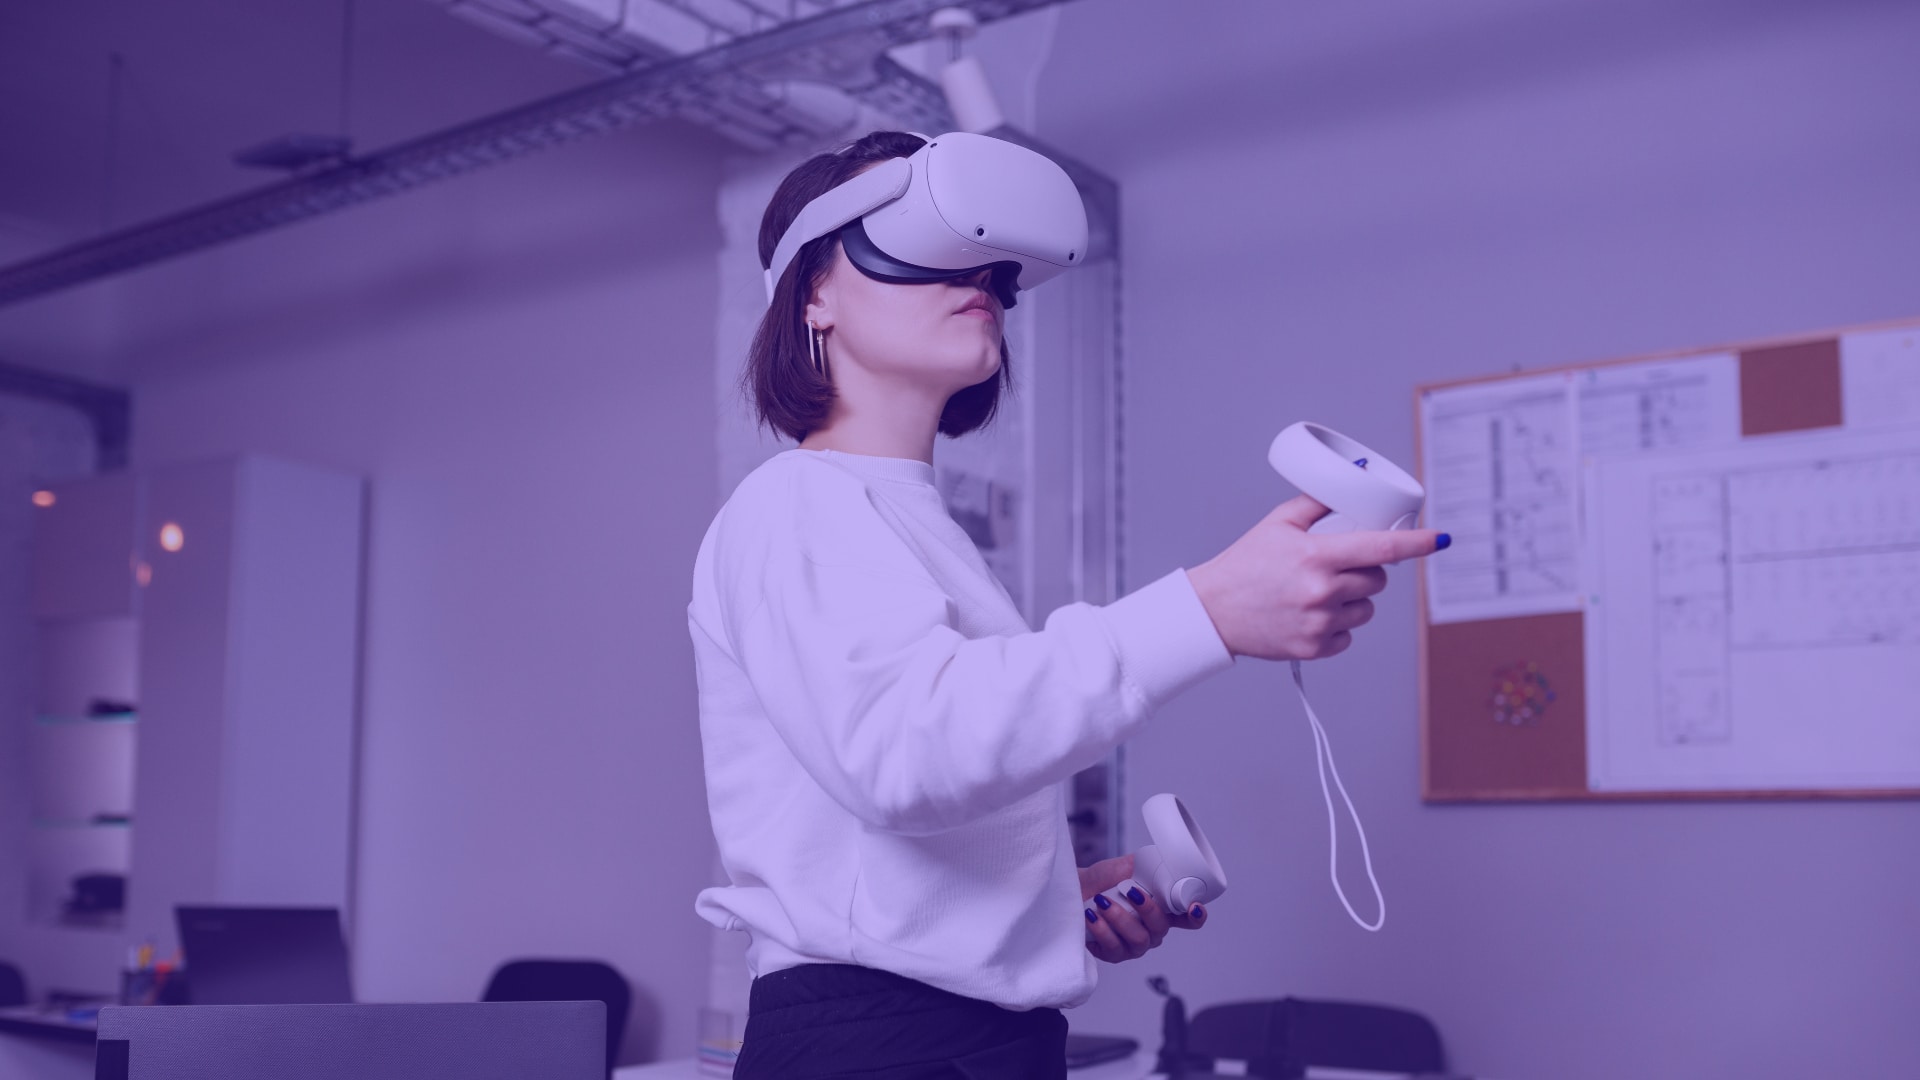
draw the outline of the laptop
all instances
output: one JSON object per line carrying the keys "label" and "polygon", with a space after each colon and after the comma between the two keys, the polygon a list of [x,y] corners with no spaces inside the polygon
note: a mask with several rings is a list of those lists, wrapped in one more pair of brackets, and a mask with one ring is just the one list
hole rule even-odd
{"label": "laptop", "polygon": [[598,1001],[572,1002],[342,1005],[276,1005],[109,1007],[101,1010],[94,1080],[536,1080],[605,1080],[605,1005]]}
{"label": "laptop", "polygon": [[337,908],[176,906],[176,920],[186,969],[189,1000],[196,1005],[343,1004],[352,1002],[347,953]]}

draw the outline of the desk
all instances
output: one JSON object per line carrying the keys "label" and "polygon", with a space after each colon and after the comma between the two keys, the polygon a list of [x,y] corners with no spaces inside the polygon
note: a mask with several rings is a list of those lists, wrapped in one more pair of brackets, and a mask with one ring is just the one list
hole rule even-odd
{"label": "desk", "polygon": [[67,1008],[30,1005],[0,1008],[0,1033],[84,1044],[91,1047],[94,1042],[98,1024],[97,1019],[75,1020],[67,1018]]}
{"label": "desk", "polygon": [[[1156,1052],[1143,1049],[1130,1058],[1068,1071],[1069,1080],[1142,1080],[1151,1075]],[[712,1080],[711,1076],[698,1072],[695,1059],[687,1058],[616,1069],[613,1074],[614,1080]]]}
{"label": "desk", "polygon": [[42,1006],[0,1007],[0,1076],[25,1080],[90,1080],[94,1075],[94,1049],[96,1020],[76,1021],[65,1019],[65,1009],[50,1010]]}

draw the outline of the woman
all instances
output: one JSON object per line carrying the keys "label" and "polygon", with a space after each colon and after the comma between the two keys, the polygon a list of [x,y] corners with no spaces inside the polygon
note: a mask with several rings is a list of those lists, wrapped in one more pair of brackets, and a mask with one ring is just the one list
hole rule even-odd
{"label": "woman", "polygon": [[[1386,580],[1379,564],[1434,551],[1433,532],[1307,536],[1324,508],[1304,497],[1284,504],[1214,560],[1167,576],[1108,606],[1067,605],[1034,633],[944,506],[931,480],[934,436],[960,436],[990,421],[1011,375],[1001,326],[1012,283],[987,268],[932,282],[882,280],[849,260],[836,233],[810,240],[778,274],[772,302],[753,344],[747,380],[761,421],[799,442],[746,477],[713,522],[696,561],[689,621],[695,646],[710,815],[731,885],[702,892],[697,910],[716,926],[749,931],[753,990],[738,1079],[1064,1077],[1064,1008],[1083,1002],[1095,986],[1095,961],[1123,962],[1159,945],[1170,929],[1202,926],[1205,910],[1170,912],[1142,891],[1133,914],[1097,895],[1130,877],[1130,856],[1076,869],[1066,823],[1065,780],[1139,729],[1156,706],[1242,655],[1273,659],[1327,656],[1345,648]],[[882,131],[796,167],[773,196],[759,232],[763,265],[805,205],[878,163],[918,151],[919,136]]]}

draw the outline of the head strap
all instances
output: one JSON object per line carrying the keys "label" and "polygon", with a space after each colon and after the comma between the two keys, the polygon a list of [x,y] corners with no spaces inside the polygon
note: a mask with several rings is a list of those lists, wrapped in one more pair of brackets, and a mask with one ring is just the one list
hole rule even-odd
{"label": "head strap", "polygon": [[889,158],[810,201],[800,212],[777,244],[765,275],[768,302],[772,302],[777,283],[802,246],[811,241],[832,233],[848,223],[903,195],[911,183],[912,169],[906,158]]}

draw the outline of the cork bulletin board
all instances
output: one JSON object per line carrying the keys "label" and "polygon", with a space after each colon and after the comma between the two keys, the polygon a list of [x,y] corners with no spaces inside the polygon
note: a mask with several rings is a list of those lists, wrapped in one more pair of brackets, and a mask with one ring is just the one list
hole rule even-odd
{"label": "cork bulletin board", "polygon": [[1454,549],[1423,564],[1419,592],[1423,796],[1429,801],[1920,797],[1920,319],[1736,345],[1426,385],[1415,389],[1418,467],[1428,491],[1427,522],[1454,533]]}

